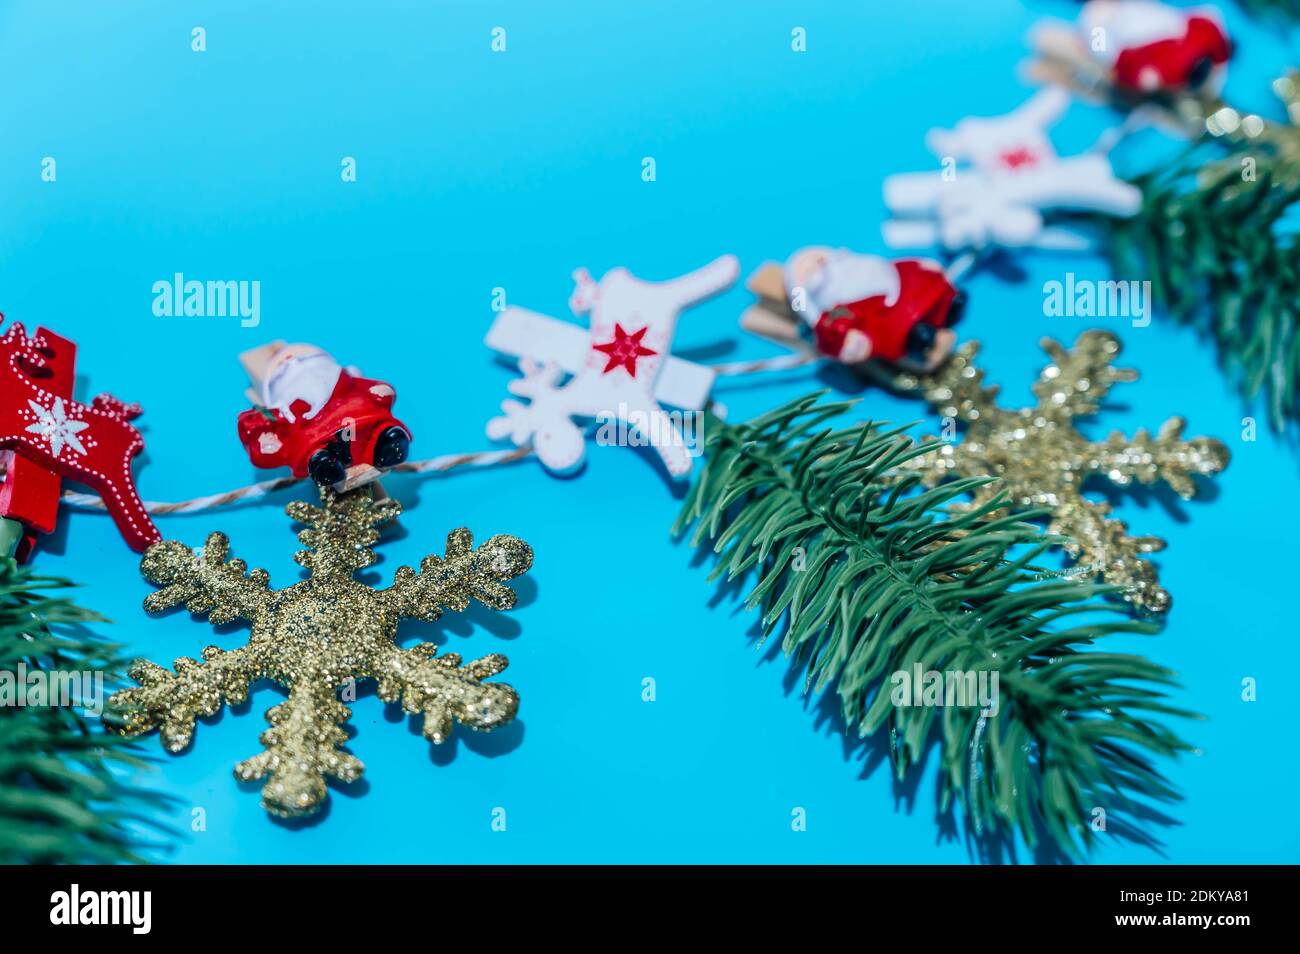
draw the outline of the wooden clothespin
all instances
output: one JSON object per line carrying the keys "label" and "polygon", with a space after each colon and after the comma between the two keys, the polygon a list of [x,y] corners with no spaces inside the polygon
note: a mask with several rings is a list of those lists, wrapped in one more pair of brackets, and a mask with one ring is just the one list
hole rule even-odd
{"label": "wooden clothespin", "polygon": [[[52,533],[57,523],[59,502],[62,489],[62,479],[58,473],[34,460],[19,449],[0,449],[0,517],[20,523],[12,554],[22,563],[31,556],[36,544],[36,535]],[[75,379],[76,343],[42,327],[35,332],[44,342],[43,355],[46,360],[42,368],[26,368],[27,373],[52,394],[67,400],[72,398]]]}
{"label": "wooden clothespin", "polygon": [[796,351],[814,351],[803,331],[803,323],[793,310],[786,292],[782,267],[775,262],[766,262],[747,279],[746,286],[759,299],[742,314],[741,324],[744,329],[771,342]]}

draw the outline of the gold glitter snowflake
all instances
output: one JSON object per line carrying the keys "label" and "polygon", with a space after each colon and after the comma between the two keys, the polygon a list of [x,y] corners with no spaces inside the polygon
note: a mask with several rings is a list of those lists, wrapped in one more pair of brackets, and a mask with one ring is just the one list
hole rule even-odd
{"label": "gold glitter snowflake", "polygon": [[941,415],[963,422],[966,430],[960,443],[945,443],[935,451],[906,462],[930,487],[949,477],[995,476],[1002,479],[976,491],[976,504],[1005,491],[1019,507],[1051,509],[1050,531],[1068,538],[1064,548],[1082,572],[1094,571],[1107,582],[1125,586],[1124,598],[1141,612],[1163,613],[1172,605],[1169,593],[1159,585],[1157,570],[1143,555],[1162,550],[1166,543],[1157,536],[1131,537],[1124,522],[1110,516],[1110,505],[1084,498],[1081,486],[1090,475],[1100,475],[1120,486],[1164,482],[1184,499],[1196,493],[1195,475],[1211,476],[1226,467],[1230,454],[1222,442],[1209,438],[1181,439],[1185,422],[1177,416],[1168,420],[1154,436],[1142,429],[1129,439],[1116,430],[1104,442],[1090,442],[1074,428],[1074,419],[1095,414],[1114,383],[1136,381],[1137,371],[1112,366],[1122,347],[1115,335],[1089,330],[1068,350],[1049,338],[1040,343],[1052,359],[1035,384],[1036,406],[1011,411],[997,406],[998,387],[984,387],[983,374],[974,364],[978,343],[968,343],[937,373],[900,382],[903,387],[920,390]]}
{"label": "gold glitter snowflake", "polygon": [[438,619],[444,607],[463,612],[473,598],[498,611],[513,608],[516,594],[501,583],[528,571],[532,561],[531,547],[513,536],[499,534],[475,550],[470,532],[462,528],[448,535],[445,557],[425,556],[418,571],[399,567],[392,587],[377,590],[353,578],[356,572],[374,563],[378,528],[402,512],[396,500],[374,500],[369,487],[341,495],[323,488],[321,507],[299,501],[287,505],[286,514],[305,525],[295,560],[309,571],[309,577],[283,590],[271,590],[267,572],[227,558],[230,541],[215,531],[198,551],[171,540],[153,544],[142,558],[142,575],[161,589],[144,600],[151,613],[183,604],[215,625],[241,618],[252,623],[248,645],[226,652],[212,645],[202,651],[203,662],[185,657],[175,660],[174,672],[141,659],[129,671],[139,686],[116,692],[109,703],[123,715],[122,731],[135,735],[158,727],[164,748],[176,754],[193,738],[196,718],[243,701],[256,679],[271,679],[288,688],[288,699],[267,712],[271,727],[260,736],[265,751],[236,765],[235,776],[245,781],[269,777],[262,791],[262,805],[281,818],[309,814],[319,809],[326,797],[326,776],[350,783],[362,776],[362,761],[339,748],[348,738],[340,725],[352,714],[336,697],[337,689],[363,678],[375,678],[381,700],[401,703],[407,713],[423,715],[423,735],[436,745],[449,737],[454,721],[475,730],[492,730],[513,720],[519,696],[508,684],[482,682],[507,668],[507,658],[495,653],[465,664],[453,652],[438,657],[436,645],[426,643],[402,650],[394,641],[400,618]]}

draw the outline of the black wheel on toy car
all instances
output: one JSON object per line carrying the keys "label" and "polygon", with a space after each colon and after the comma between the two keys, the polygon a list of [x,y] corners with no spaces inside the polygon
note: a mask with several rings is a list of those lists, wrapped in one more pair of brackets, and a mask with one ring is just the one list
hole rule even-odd
{"label": "black wheel on toy car", "polygon": [[377,468],[390,468],[405,461],[408,457],[410,440],[409,436],[402,427],[390,427],[381,435],[376,443],[373,462]]}

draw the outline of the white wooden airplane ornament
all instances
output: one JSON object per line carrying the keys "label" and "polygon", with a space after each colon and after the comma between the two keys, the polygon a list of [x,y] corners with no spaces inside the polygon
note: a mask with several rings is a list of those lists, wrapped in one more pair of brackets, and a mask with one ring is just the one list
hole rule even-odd
{"label": "white wooden airplane ornament", "polygon": [[1092,243],[1087,233],[1049,222],[1045,216],[1053,210],[1092,211],[1115,217],[1132,217],[1141,207],[1141,193],[1135,186],[1117,178],[1105,153],[1097,150],[1071,157],[1058,157],[1046,132],[1070,104],[1069,93],[1058,87],[1047,87],[1011,113],[999,117],[963,119],[953,130],[932,129],[927,137],[927,147],[947,165],[943,171],[899,174],[885,178],[884,201],[895,218],[882,226],[885,241],[894,248],[942,247],[952,252],[996,246],[1008,248],[1088,249]]}
{"label": "white wooden airplane ornament", "polygon": [[585,427],[592,420],[620,422],[655,449],[672,478],[684,478],[692,471],[693,450],[683,433],[681,415],[665,411],[665,405],[683,412],[700,412],[707,406],[716,371],[670,354],[680,311],[728,288],[739,276],[739,262],[728,254],[691,273],[663,282],[642,281],[625,268],[611,269],[597,283],[584,268],[574,272],[576,286],[568,304],[575,315],[592,314],[587,332],[570,323],[511,305],[502,311],[489,331],[485,343],[500,354],[516,359],[523,376],[508,385],[511,394],[529,399],[528,405],[509,398],[501,404],[503,415],[489,421],[486,432],[493,439],[509,438],[517,446],[531,445],[545,468],[559,474],[571,473],[582,465],[586,454]]}

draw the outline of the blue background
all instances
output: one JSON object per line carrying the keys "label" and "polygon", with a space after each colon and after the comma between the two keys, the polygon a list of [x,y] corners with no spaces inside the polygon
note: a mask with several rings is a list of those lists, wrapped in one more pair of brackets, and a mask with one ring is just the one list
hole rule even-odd
{"label": "blue background", "polygon": [[[0,310],[31,327],[43,323],[78,341],[82,397],[106,390],[144,405],[147,454],[136,470],[146,499],[184,499],[257,480],[234,436],[235,415],[246,406],[237,353],[273,338],[312,341],[396,386],[417,457],[478,449],[512,373],[482,347],[496,285],[512,303],[563,316],[574,267],[628,266],[644,278],[669,278],[732,251],[745,271],[813,242],[881,252],[879,182],[888,173],[934,167],[923,141],[927,127],[1010,110],[1029,94],[1016,72],[1035,16],[1074,14],[1069,2],[771,3],[128,2],[9,0],[0,6],[0,52],[8,87],[0,103]],[[437,752],[368,692],[355,704],[353,751],[366,763],[365,784],[338,791],[316,825],[271,822],[230,768],[255,752],[274,690],[200,727],[194,747],[145,779],[181,800],[170,820],[186,830],[173,860],[193,862],[968,862],[969,846],[935,824],[934,767],[901,789],[862,747],[843,742],[833,710],[803,697],[778,653],[754,651],[751,618],[716,596],[689,548],[668,538],[679,503],[650,461],[630,450],[595,447],[577,479],[555,480],[535,465],[385,483],[407,506],[402,535],[381,545],[381,575],[440,548],[448,529],[518,533],[537,550],[519,611],[505,616],[481,612],[404,630],[469,656],[508,652],[507,680],[523,694],[520,723],[491,737],[463,735]],[[1297,862],[1296,818],[1294,554],[1289,545],[1300,458],[1263,426],[1263,406],[1243,407],[1197,336],[1158,319],[1149,328],[1042,316],[1042,282],[1108,274],[1098,257],[1028,256],[1023,281],[977,274],[962,334],[984,341],[984,363],[1009,402],[1028,400],[1043,334],[1070,340],[1094,323],[1119,332],[1143,380],[1120,388],[1091,433],[1154,427],[1174,413],[1229,444],[1234,460],[1210,499],[1175,504],[1159,493],[1121,495],[1117,516],[1170,542],[1158,564],[1176,603],[1163,634],[1129,643],[1181,672],[1180,702],[1209,716],[1182,728],[1203,751],[1166,766],[1186,796],[1160,854],[1128,844],[1103,846],[1097,862]],[[82,581],[81,600],[115,619],[110,635],[157,662],[246,639],[180,613],[149,620],[139,606],[149,589],[105,516],[75,513],[36,560],[40,569]],[[214,528],[281,587],[298,578],[284,492],[270,504],[161,522],[164,534],[196,545]],[[153,316],[151,284],[180,270],[193,279],[260,279],[263,322]],[[1271,108],[1268,81],[1294,59],[1294,39],[1224,10],[1239,47],[1228,94],[1247,106]],[[683,316],[677,349],[714,360],[775,353],[736,325],[749,297],[740,287]],[[817,387],[812,373],[718,389],[738,419]],[[1110,119],[1078,106],[1052,134],[1063,152],[1085,148]],[[924,408],[867,390],[862,416],[921,420]],[[1164,145],[1148,137],[1126,145],[1116,160],[1131,171],[1158,161]],[[358,182],[340,181],[341,157],[357,157]],[[1246,414],[1262,421],[1257,442],[1240,439]],[[490,52],[492,27],[507,28],[507,53]],[[1258,702],[1239,700],[1244,676],[1259,680]],[[190,51],[191,27],[207,28],[207,52]],[[808,52],[790,51],[792,27],[807,28]],[[57,182],[40,181],[43,156],[57,158]],[[641,157],[656,158],[658,181],[641,181]],[[657,680],[657,702],[641,702],[642,678]],[[794,807],[807,809],[807,832],[790,830]],[[206,831],[189,832],[192,808],[206,811]],[[493,808],[507,809],[507,831],[491,830]]]}

